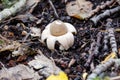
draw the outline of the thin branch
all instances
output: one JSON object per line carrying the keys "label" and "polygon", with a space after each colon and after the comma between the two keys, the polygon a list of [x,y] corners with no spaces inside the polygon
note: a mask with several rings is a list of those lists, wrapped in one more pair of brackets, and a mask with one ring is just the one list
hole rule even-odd
{"label": "thin branch", "polygon": [[104,56],[107,54],[108,54],[108,44],[107,46],[108,42],[108,32],[104,32],[103,35],[104,36],[103,41],[103,50],[104,54],[103,52]]}
{"label": "thin branch", "polygon": [[88,58],[88,59],[85,64],[86,67],[89,67],[92,61],[96,54],[97,56],[99,52],[99,48],[101,44],[100,43],[100,42],[102,38],[102,33],[100,31],[97,35],[97,42],[94,41],[91,45],[91,48],[89,52],[91,53]]}
{"label": "thin branch", "polygon": [[113,65],[116,67],[117,66],[115,65],[120,66],[120,59],[110,59],[110,60],[106,62],[103,64],[98,65],[87,78],[87,80],[93,80],[95,78],[101,73],[105,71]]}
{"label": "thin branch", "polygon": [[112,52],[115,52],[116,54],[117,50],[117,45],[114,33],[114,28],[109,28],[108,30],[109,34],[108,34],[110,38],[110,42],[112,50]]}
{"label": "thin branch", "polygon": [[91,11],[89,17],[91,17],[96,13],[108,6],[108,7],[112,5],[116,0],[110,0],[112,1],[107,1],[101,5],[98,5],[93,11],[92,9],[92,13]]}
{"label": "thin branch", "polygon": [[100,14],[100,15],[92,17],[90,20],[96,25],[98,22],[100,20],[113,14],[119,11],[120,11],[120,6],[116,7],[112,9],[107,10],[103,13]]}
{"label": "thin branch", "polygon": [[55,16],[58,18],[59,18],[58,14],[51,0],[48,0],[50,4],[54,11]]}
{"label": "thin branch", "polygon": [[118,52],[117,49],[117,45],[114,32],[115,31],[114,28],[111,27],[112,21],[111,19],[107,19],[107,22],[106,27],[108,28],[106,28],[108,31],[108,35],[110,40],[110,44],[112,49],[112,53],[113,52],[117,53]]}

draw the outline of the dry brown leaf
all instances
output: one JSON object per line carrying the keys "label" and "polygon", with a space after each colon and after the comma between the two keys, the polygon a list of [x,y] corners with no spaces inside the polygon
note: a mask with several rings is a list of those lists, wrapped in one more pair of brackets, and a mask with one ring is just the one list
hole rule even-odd
{"label": "dry brown leaf", "polygon": [[66,6],[66,10],[69,16],[72,16],[82,20],[89,17],[90,13],[92,10],[93,4],[91,2],[83,0],[75,0],[77,1],[73,1],[67,4]]}

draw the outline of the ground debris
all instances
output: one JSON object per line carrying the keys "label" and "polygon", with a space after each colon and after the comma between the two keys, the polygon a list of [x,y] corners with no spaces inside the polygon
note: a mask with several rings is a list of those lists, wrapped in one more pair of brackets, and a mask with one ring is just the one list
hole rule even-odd
{"label": "ground debris", "polygon": [[51,75],[52,74],[58,75],[61,70],[61,69],[56,66],[54,62],[45,56],[43,54],[39,49],[38,53],[39,53],[36,57],[35,55],[35,59],[29,62],[28,65],[31,66],[36,69],[39,70],[39,73],[47,77]]}
{"label": "ground debris", "polygon": [[[111,64],[109,60],[118,58],[119,60],[120,54],[120,49],[119,51],[120,45],[120,16],[120,12],[115,13],[112,15],[108,16],[112,21],[109,28],[105,28],[107,27],[106,23],[108,24],[107,20],[107,16],[103,17],[103,20],[102,17],[97,21],[96,25],[92,24],[94,23],[91,19],[102,13],[106,12],[106,10],[111,10],[116,8],[120,6],[119,4],[119,0],[66,0],[26,0],[25,7],[19,12],[15,15],[11,16],[8,18],[4,20],[4,18],[0,24],[0,61],[6,66],[3,69],[1,63],[0,66],[0,71],[6,69],[8,72],[11,67],[13,68],[17,66],[18,65],[23,64],[28,66],[34,71],[33,75],[36,71],[36,73],[43,76],[40,80],[66,80],[69,78],[68,80],[86,80],[87,76],[89,77],[97,67],[95,66],[103,65],[108,62],[109,66]],[[55,50],[53,51],[49,50],[46,45],[47,40],[46,39],[44,40],[45,44],[45,46],[40,39],[41,35],[41,33],[45,28],[45,26],[49,23],[50,23],[56,20],[60,20],[64,22],[71,23],[76,28],[77,32],[77,33],[74,37],[74,44],[67,50],[59,50],[59,46],[60,44],[57,40],[55,43]],[[83,19],[85,20],[80,20],[77,18],[72,17],[67,14],[66,9],[67,5],[71,3],[72,2],[70,1],[75,2],[76,5],[73,4],[72,8],[73,7],[77,5],[78,8],[83,4],[83,6],[79,9],[84,12],[83,9],[90,8],[90,10],[85,11],[86,12],[88,12],[87,17]],[[119,76],[120,74],[120,69],[119,64],[118,62],[118,67],[115,67],[114,64],[109,67],[105,65],[104,72],[102,68],[101,70],[102,72],[96,76],[102,78],[101,80],[103,80],[104,79],[100,76],[106,76],[112,77]],[[10,79],[14,80],[13,78],[16,78],[17,80],[21,79],[21,75],[17,75],[19,74],[15,72],[14,77],[13,76],[9,78]],[[61,74],[66,75],[66,79],[61,78]],[[26,80],[31,80],[32,74],[30,72],[31,76]],[[38,52],[36,51],[40,49],[42,54],[40,54],[39,50]],[[73,11],[79,10],[76,8]],[[8,78],[4,77],[3,79],[8,79]],[[69,39],[67,43],[71,41]],[[33,79],[35,80],[39,80],[39,79]],[[77,3],[82,4],[78,5]],[[84,5],[83,3],[84,1],[85,3]],[[0,5],[0,9],[2,8]],[[106,66],[107,68],[105,71]],[[29,70],[28,73],[29,75]]]}
{"label": "ground debris", "polygon": [[87,80],[92,80],[101,73],[103,72],[112,66],[116,67],[120,66],[120,59],[109,59],[108,61],[103,64],[99,64],[92,72],[88,77]]}
{"label": "ground debris", "polygon": [[37,72],[33,72],[35,71],[33,69],[21,64],[20,64],[16,66],[8,69],[6,68],[2,68],[0,71],[0,80],[6,79],[11,80],[27,80],[25,79],[30,80],[37,80],[43,77],[39,76]]}
{"label": "ground debris", "polygon": [[[1,41],[0,48],[0,52],[9,51],[13,52],[12,53],[12,55],[13,57],[21,55],[30,54],[30,55],[35,53],[34,49],[33,51],[32,48],[30,48],[28,43],[21,43],[17,41],[7,40],[9,39],[7,39],[2,36],[1,35],[2,39],[1,38],[0,41]],[[4,41],[3,39],[4,38]]]}
{"label": "ground debris", "polygon": [[115,13],[119,11],[120,10],[120,6],[117,6],[117,7],[110,9],[109,9],[98,15],[93,17],[90,19],[95,25],[102,19],[106,17],[110,16]]}

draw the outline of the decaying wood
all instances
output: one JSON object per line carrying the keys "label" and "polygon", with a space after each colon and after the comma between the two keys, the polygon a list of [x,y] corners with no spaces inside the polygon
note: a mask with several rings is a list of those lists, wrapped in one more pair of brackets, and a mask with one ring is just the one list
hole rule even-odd
{"label": "decaying wood", "polygon": [[104,35],[103,42],[103,51],[104,53],[102,54],[106,55],[108,52],[108,44],[107,46],[108,40],[108,32],[104,32],[103,35]]}
{"label": "decaying wood", "polygon": [[93,16],[93,15],[106,7],[108,7],[112,5],[115,1],[116,0],[112,0],[110,1],[106,1],[106,2],[102,4],[97,6],[96,8],[91,11],[88,17],[89,18]]}
{"label": "decaying wood", "polygon": [[109,68],[113,65],[116,67],[116,66],[120,66],[120,59],[111,59],[109,60],[103,64],[99,64],[92,72],[87,78],[87,80],[93,80],[93,79],[97,77],[95,76],[97,76],[101,73],[108,69]]}
{"label": "decaying wood", "polygon": [[26,0],[19,0],[19,1],[15,3],[12,7],[4,9],[4,10],[0,12],[0,21],[9,17],[12,15],[13,15],[18,12],[22,10],[22,9],[25,5],[26,4]]}
{"label": "decaying wood", "polygon": [[108,34],[110,38],[110,42],[112,50],[112,52],[118,53],[116,52],[118,52],[117,47],[117,45],[114,33],[114,28],[109,28],[108,30],[109,34]]}
{"label": "decaying wood", "polygon": [[107,19],[107,21],[106,28],[107,26],[106,30],[108,30],[108,36],[109,38],[112,51],[113,52],[117,53],[118,52],[117,47],[117,45],[114,32],[115,31],[114,28],[112,28],[111,24],[112,26],[112,20],[111,19]]}
{"label": "decaying wood", "polygon": [[107,10],[97,16],[92,17],[90,20],[96,25],[98,22],[99,21],[104,18],[110,16],[115,13],[119,11],[120,11],[120,6],[118,6],[112,9]]}
{"label": "decaying wood", "polygon": [[90,55],[89,55],[88,59],[85,64],[86,67],[89,67],[92,61],[96,54],[97,56],[99,52],[99,48],[101,44],[100,43],[102,37],[102,33],[100,31],[97,35],[97,42],[95,41],[94,40],[92,44],[91,42],[91,47],[89,51]]}

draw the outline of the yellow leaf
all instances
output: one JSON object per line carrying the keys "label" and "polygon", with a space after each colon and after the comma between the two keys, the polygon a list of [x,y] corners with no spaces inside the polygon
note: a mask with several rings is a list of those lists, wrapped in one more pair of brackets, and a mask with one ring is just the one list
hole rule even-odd
{"label": "yellow leaf", "polygon": [[101,62],[104,63],[110,59],[112,59],[116,57],[116,53],[114,52],[113,52],[107,56],[104,60],[104,61]]}
{"label": "yellow leaf", "polygon": [[88,74],[88,73],[85,72],[82,74],[83,80],[86,80],[86,78]]}
{"label": "yellow leaf", "polygon": [[60,74],[58,75],[53,75],[49,76],[46,80],[68,80],[68,79],[67,75],[63,72],[62,71],[58,73]]}

